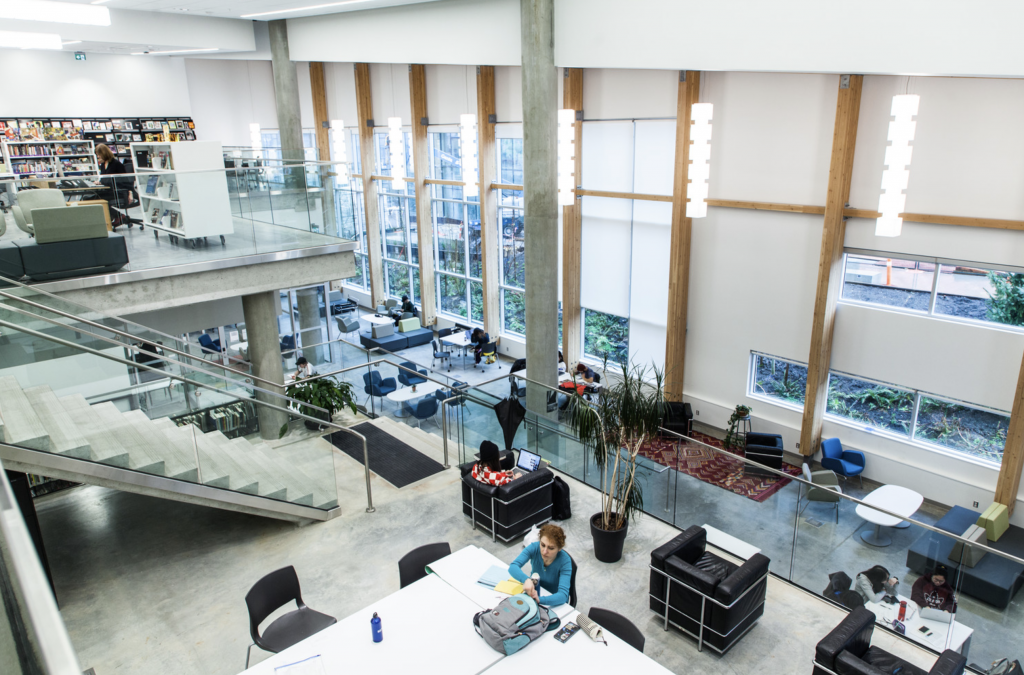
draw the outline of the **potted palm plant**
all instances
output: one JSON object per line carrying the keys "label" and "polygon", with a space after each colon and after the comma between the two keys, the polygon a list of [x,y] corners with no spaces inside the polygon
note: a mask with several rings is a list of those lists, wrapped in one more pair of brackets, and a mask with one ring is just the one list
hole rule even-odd
{"label": "potted palm plant", "polygon": [[[356,411],[356,404],[352,392],[352,385],[347,382],[339,382],[329,377],[298,382],[288,387],[285,395],[291,398],[328,411],[327,413],[305,406],[300,406],[298,412],[305,415],[326,421],[330,421],[335,413],[344,407],[348,407],[355,415]],[[309,430],[321,430],[326,427],[306,419],[305,425]]]}
{"label": "potted palm plant", "polygon": [[616,383],[606,382],[596,402],[589,402],[577,393],[572,394],[567,410],[567,423],[582,444],[592,453],[596,463],[602,470],[602,511],[590,517],[591,530],[597,559],[603,562],[616,562],[621,558],[629,522],[643,512],[643,488],[637,477],[637,460],[641,447],[657,434],[662,423],[664,398],[662,371],[653,368],[653,381],[647,381],[648,368],[623,364],[621,376]]}

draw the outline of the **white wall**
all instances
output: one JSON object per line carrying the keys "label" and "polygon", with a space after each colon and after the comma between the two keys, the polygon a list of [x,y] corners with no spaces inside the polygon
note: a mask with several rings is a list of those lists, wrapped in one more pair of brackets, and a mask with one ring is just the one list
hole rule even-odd
{"label": "white wall", "polygon": [[594,120],[649,118],[676,118],[679,70],[606,69],[595,68],[584,70],[583,99],[585,119]]}
{"label": "white wall", "polygon": [[[148,58],[117,55],[89,54],[86,61],[75,61],[73,53],[26,50],[0,50],[0,70],[3,74],[3,93],[0,97],[0,117],[142,117],[189,116],[192,112],[184,59],[176,58]],[[202,128],[197,125],[197,132],[202,134]]]}
{"label": "white wall", "polygon": [[128,320],[174,336],[215,327],[244,322],[244,315],[240,296],[214,301],[194,303],[192,305],[124,316]]}
{"label": "white wall", "polygon": [[514,122],[521,123],[523,119],[522,108],[522,80],[521,67],[517,66],[509,67],[495,67],[495,102],[497,121],[502,122]]}
{"label": "white wall", "polygon": [[329,117],[333,120],[338,119],[342,120],[347,127],[357,128],[358,124],[358,115],[355,94],[355,82],[354,63],[325,63],[325,78]]}
{"label": "white wall", "polygon": [[194,102],[192,115],[200,138],[206,140],[218,140],[225,146],[250,146],[249,124],[256,122],[263,128],[277,128],[277,120],[272,71],[270,61],[213,60],[186,59],[185,63],[190,97]]}
{"label": "white wall", "polygon": [[371,99],[374,125],[378,127],[388,127],[388,117],[396,116],[401,117],[404,126],[409,126],[411,122],[411,95],[409,83],[409,64],[373,63],[370,68]]}

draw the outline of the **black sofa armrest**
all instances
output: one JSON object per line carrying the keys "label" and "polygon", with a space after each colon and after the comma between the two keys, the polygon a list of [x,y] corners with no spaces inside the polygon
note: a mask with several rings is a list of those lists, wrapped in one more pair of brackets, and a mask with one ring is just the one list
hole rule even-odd
{"label": "black sofa armrest", "polygon": [[847,651],[842,651],[835,660],[835,672],[839,675],[886,675],[885,672],[864,661]]}
{"label": "black sofa armrest", "polygon": [[952,650],[947,649],[940,654],[939,658],[929,671],[929,675],[963,675],[967,664],[967,660],[965,656]]}
{"label": "black sofa armrest", "polygon": [[474,478],[471,473],[466,473],[462,479],[464,484],[476,492],[489,497],[494,497],[498,495],[499,487],[484,483]]}
{"label": "black sofa armrest", "polygon": [[846,651],[859,659],[869,649],[876,618],[872,612],[862,607],[858,607],[845,617],[842,622],[817,644],[815,651],[815,660],[822,666],[831,670],[836,671],[836,661],[841,652]]}
{"label": "black sofa armrest", "polygon": [[720,582],[715,590],[714,598],[725,605],[730,605],[738,599],[746,591],[766,575],[769,569],[770,559],[758,552],[725,579]]}
{"label": "black sofa armrest", "polygon": [[509,502],[533,490],[553,481],[553,474],[546,468],[541,468],[533,472],[524,475],[497,489],[497,496],[501,501]]}
{"label": "black sofa armrest", "polygon": [[714,597],[716,588],[721,581],[718,577],[687,562],[676,556],[671,556],[666,560],[665,571],[667,575],[682,582],[688,586],[709,597]]}
{"label": "black sofa armrest", "polygon": [[693,525],[670,541],[651,552],[651,564],[657,569],[664,571],[666,560],[672,556],[677,556],[692,565],[705,551],[706,545],[706,532],[702,527]]}
{"label": "black sofa armrest", "polygon": [[746,433],[745,440],[745,445],[748,446],[754,445],[763,446],[770,448],[774,448],[783,449],[783,441],[781,435],[775,434],[770,434],[755,432]]}

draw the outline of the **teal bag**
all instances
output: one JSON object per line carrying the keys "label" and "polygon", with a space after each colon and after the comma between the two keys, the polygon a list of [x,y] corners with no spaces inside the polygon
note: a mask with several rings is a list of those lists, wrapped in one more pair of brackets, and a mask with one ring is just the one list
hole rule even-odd
{"label": "teal bag", "polygon": [[473,621],[476,631],[494,649],[506,655],[514,654],[545,633],[557,629],[561,621],[527,594],[518,594],[502,600],[494,609],[485,610],[474,615]]}

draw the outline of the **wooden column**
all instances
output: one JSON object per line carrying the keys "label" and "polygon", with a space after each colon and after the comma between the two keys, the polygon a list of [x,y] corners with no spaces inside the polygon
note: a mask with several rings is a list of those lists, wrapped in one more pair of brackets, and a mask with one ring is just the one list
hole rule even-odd
{"label": "wooden column", "polygon": [[845,232],[844,209],[849,197],[863,79],[860,75],[842,75],[840,79],[828,184],[814,309],[806,391],[799,452],[809,457],[817,451],[821,440],[822,419],[826,408],[828,375],[830,363],[836,303],[841,291],[842,275],[842,260]]}
{"label": "wooden column", "polygon": [[[580,361],[582,355],[581,288],[581,197],[577,196],[573,205],[563,207],[562,316],[562,350],[566,364],[573,365]],[[583,68],[565,68],[563,74],[563,108],[583,113]],[[575,166],[574,185],[579,189],[582,185],[582,115],[577,115],[575,126],[575,143],[574,148]]]}
{"label": "wooden column", "polygon": [[366,228],[366,242],[370,280],[371,297],[374,306],[383,303],[386,298],[383,275],[381,237],[376,186],[372,178],[375,161],[373,138],[372,104],[369,65],[365,63],[354,64],[360,145]]}
{"label": "wooden column", "polygon": [[666,337],[665,378],[665,397],[671,401],[681,401],[683,394],[690,252],[691,246],[691,218],[686,217],[686,205],[688,201],[688,176],[692,104],[699,102],[700,71],[681,71],[678,89],[676,139],[671,232],[668,305]]}
{"label": "wooden column", "polygon": [[420,286],[423,326],[436,324],[436,286],[435,281],[431,189],[424,181],[428,176],[428,151],[427,108],[425,73],[425,65],[409,65],[412,124],[412,150],[414,170]]}
{"label": "wooden column", "polygon": [[494,66],[477,66],[477,110],[480,205],[484,329],[493,337],[501,334],[500,288],[501,243],[497,212],[498,193],[490,187],[495,180],[497,168],[495,130],[496,114]]}
{"label": "wooden column", "polygon": [[[315,136],[319,161],[324,162],[331,161],[329,132],[330,128],[324,64],[320,62],[310,62],[309,67],[313,105]],[[333,167],[322,165],[318,170],[323,188],[322,199],[322,209],[325,234],[332,236],[339,236],[336,220],[336,207],[334,190]]]}
{"label": "wooden column", "polygon": [[1012,516],[1017,498],[1022,472],[1024,468],[1024,363],[1023,361],[1011,413],[1010,422],[997,484],[994,501],[1006,505]]}

